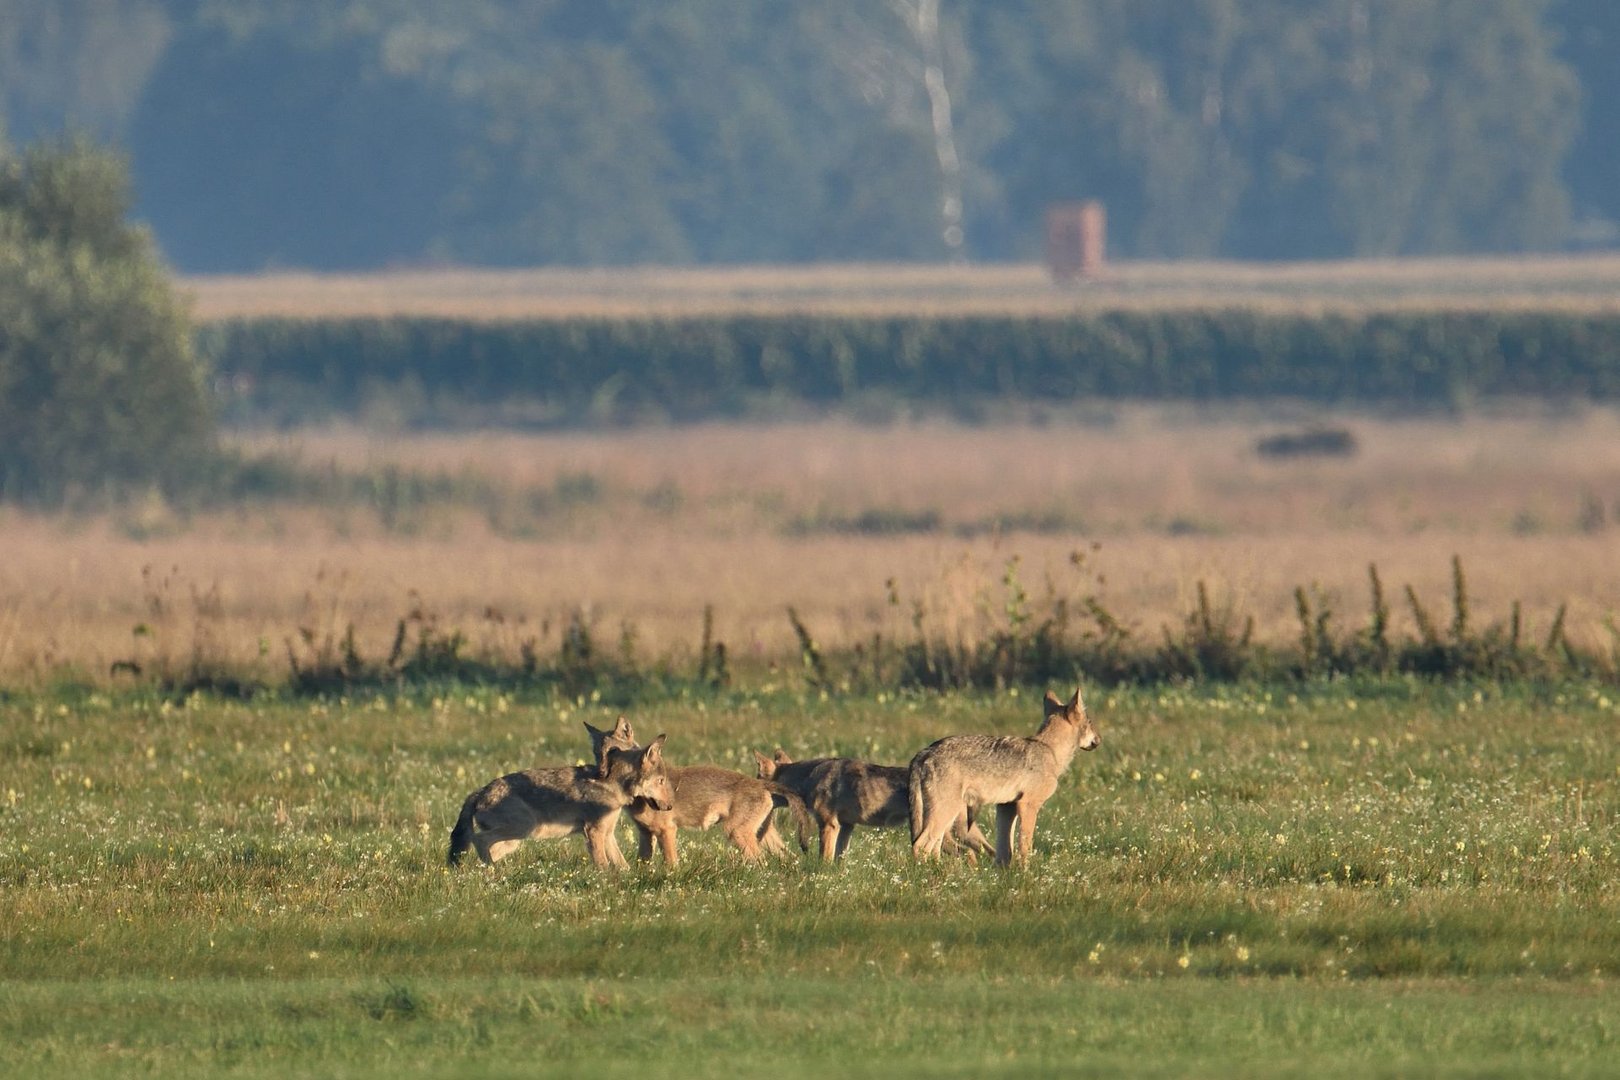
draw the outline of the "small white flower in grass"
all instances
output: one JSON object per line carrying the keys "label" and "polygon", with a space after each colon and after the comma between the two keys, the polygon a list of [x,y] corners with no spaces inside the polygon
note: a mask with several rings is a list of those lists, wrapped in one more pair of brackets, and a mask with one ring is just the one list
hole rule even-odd
{"label": "small white flower in grass", "polygon": [[1247,962],[1250,958],[1250,950],[1245,946],[1240,945],[1235,950],[1235,957],[1240,962]]}
{"label": "small white flower in grass", "polygon": [[1201,770],[1196,768],[1190,769],[1189,778],[1195,781],[1200,779],[1202,775]]}
{"label": "small white flower in grass", "polygon": [[1178,967],[1182,969],[1187,969],[1190,964],[1190,956],[1184,953],[1177,960]]}

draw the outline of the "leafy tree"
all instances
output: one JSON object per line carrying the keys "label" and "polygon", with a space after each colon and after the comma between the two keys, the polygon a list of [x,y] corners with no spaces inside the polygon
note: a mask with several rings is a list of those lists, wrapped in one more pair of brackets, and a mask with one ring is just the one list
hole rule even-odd
{"label": "leafy tree", "polygon": [[1553,248],[1566,242],[1572,195],[1580,217],[1620,221],[1616,0],[827,0],[796,4],[707,0],[0,0],[0,108],[27,138],[51,116],[128,140],[148,216],[175,262],[191,270],[361,267],[444,260],[489,264],[794,261],[827,258],[943,259],[957,252],[990,259],[1037,256],[1044,209],[1053,200],[1099,197],[1109,205],[1112,249],[1126,256],[1295,258]]}
{"label": "leafy tree", "polygon": [[1620,61],[1620,4],[1610,0],[1557,0],[1552,7],[1549,22],[1559,39],[1560,54],[1577,74],[1581,94],[1579,131],[1565,167],[1571,194],[1588,235],[1580,238],[1588,243],[1614,245],[1620,241]]}
{"label": "leafy tree", "polygon": [[197,473],[213,447],[203,372],[192,351],[187,320],[144,231],[127,224],[126,170],[121,160],[80,141],[32,150],[0,162],[0,474],[0,493],[48,502],[113,493],[134,485],[156,485],[172,491]]}

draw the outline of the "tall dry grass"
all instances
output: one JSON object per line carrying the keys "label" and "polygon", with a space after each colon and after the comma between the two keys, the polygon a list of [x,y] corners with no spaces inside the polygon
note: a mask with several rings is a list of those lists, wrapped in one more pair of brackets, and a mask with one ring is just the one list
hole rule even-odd
{"label": "tall dry grass", "polygon": [[[1339,629],[1365,622],[1368,563],[1379,564],[1399,630],[1412,626],[1399,587],[1410,582],[1434,612],[1448,610],[1453,553],[1464,560],[1476,624],[1503,617],[1520,600],[1534,638],[1566,602],[1571,640],[1607,647],[1606,617],[1620,607],[1620,418],[1610,411],[1532,412],[1441,421],[1316,416],[1352,430],[1362,450],[1350,459],[1266,461],[1253,452],[1256,437],[1302,422],[1296,414],[1125,408],[1106,416],[975,428],[936,423],[867,427],[838,422],[771,427],[716,426],[609,434],[394,436],[329,431],[243,439],[248,450],[293,453],[309,468],[395,468],[481,477],[515,495],[587,477],[589,498],[541,507],[515,529],[503,516],[466,506],[428,506],[390,527],[368,506],[261,504],[187,516],[155,503],[99,518],[54,518],[0,511],[0,680],[39,679],[68,666],[100,679],[120,659],[177,664],[195,656],[272,675],[286,670],[285,643],[306,628],[320,638],[353,625],[363,651],[385,653],[399,618],[415,610],[468,632],[474,646],[513,654],[525,639],[553,649],[569,613],[580,609],[609,643],[629,624],[642,656],[694,657],[705,607],[713,606],[716,632],[740,661],[792,658],[796,642],[784,610],[793,605],[825,648],[909,633],[913,601],[922,601],[935,630],[969,635],[998,613],[1008,559],[1030,593],[1092,594],[1150,639],[1190,610],[1200,581],[1221,604],[1254,616],[1261,640],[1293,641],[1298,632],[1292,589],[1312,585],[1331,600]],[[932,527],[881,536],[849,527],[866,513],[898,508]]]}

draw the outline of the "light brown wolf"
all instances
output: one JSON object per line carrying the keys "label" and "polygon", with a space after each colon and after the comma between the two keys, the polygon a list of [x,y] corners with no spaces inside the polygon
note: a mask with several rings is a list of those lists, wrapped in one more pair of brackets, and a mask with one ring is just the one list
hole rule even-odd
{"label": "light brown wolf", "polygon": [[673,785],[662,756],[664,734],[644,748],[628,749],[604,745],[602,760],[596,765],[532,769],[502,776],[469,795],[451,832],[447,862],[453,867],[470,845],[485,864],[493,864],[511,853],[523,839],[543,839],[583,833],[590,858],[599,867],[622,868],[628,866],[613,834],[621,810],[640,799],[649,807],[668,807],[674,799]]}
{"label": "light brown wolf", "polygon": [[[802,799],[819,832],[823,860],[842,858],[856,826],[893,827],[909,823],[908,767],[884,765],[849,758],[833,757],[794,761],[779,747],[772,758],[755,751],[759,777],[795,791]],[[967,848],[968,857],[994,850],[975,823],[968,808],[954,824],[944,844],[953,851],[959,843]]]}
{"label": "light brown wolf", "polygon": [[[673,790],[673,800],[661,806],[639,798],[628,807],[628,815],[637,828],[639,857],[645,861],[653,857],[655,840],[669,868],[679,866],[677,829],[704,829],[717,823],[749,862],[763,858],[762,852],[787,856],[788,849],[775,828],[771,815],[778,805],[788,805],[800,820],[801,847],[810,821],[802,800],[792,790],[715,766],[666,766]],[[604,732],[586,723],[598,761],[611,749],[636,747],[633,726],[621,715],[612,731]]]}
{"label": "light brown wolf", "polygon": [[909,783],[910,817],[914,856],[921,858],[938,854],[951,825],[967,807],[995,805],[997,813],[996,862],[1005,866],[1013,859],[1012,830],[1015,819],[1019,827],[1017,857],[1022,864],[1029,857],[1039,809],[1055,791],[1059,777],[1068,769],[1077,749],[1093,750],[1101,743],[1078,691],[1067,704],[1048,691],[1044,700],[1044,721],[1034,737],[963,735],[944,738],[921,750],[911,761]]}
{"label": "light brown wolf", "polygon": [[781,802],[807,820],[808,816],[800,796],[785,787],[713,765],[667,766],[673,789],[673,802],[664,808],[649,802],[639,802],[629,808],[629,815],[638,832],[640,858],[651,859],[655,839],[668,867],[675,868],[679,863],[676,833],[680,828],[702,830],[718,824],[731,842],[750,863],[761,860],[766,852],[784,857],[790,853],[773,823],[773,812]]}

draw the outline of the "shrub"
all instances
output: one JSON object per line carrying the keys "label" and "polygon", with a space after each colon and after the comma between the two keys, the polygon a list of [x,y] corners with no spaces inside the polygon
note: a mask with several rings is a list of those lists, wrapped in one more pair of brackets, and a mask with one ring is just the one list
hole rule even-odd
{"label": "shrub", "polygon": [[125,221],[129,203],[124,165],[117,157],[78,141],[0,159],[0,432],[0,494],[46,502],[152,487],[171,493],[198,475],[212,451],[212,427],[205,376],[192,347],[187,319],[145,232]]}

